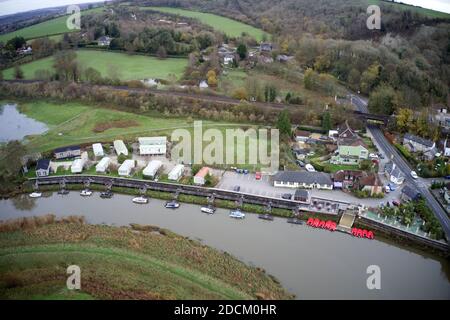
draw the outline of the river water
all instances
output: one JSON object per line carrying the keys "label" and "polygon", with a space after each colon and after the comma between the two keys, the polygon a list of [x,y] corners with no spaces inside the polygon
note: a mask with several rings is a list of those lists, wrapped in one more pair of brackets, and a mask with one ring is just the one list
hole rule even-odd
{"label": "river water", "polygon": [[[89,198],[82,198],[76,191],[64,196],[55,194],[47,198],[31,199],[27,195],[7,200],[0,200],[0,220],[22,216],[40,215],[50,213],[60,216],[69,215],[84,215],[89,223],[99,224],[124,225],[131,223],[150,224],[169,229],[179,234],[199,240],[208,245],[231,254],[249,264],[261,267],[281,281],[282,285],[300,299],[450,299],[449,261],[405,248],[384,240],[368,240],[355,238],[342,233],[316,229],[301,225],[289,225],[285,219],[277,218],[271,222],[258,219],[257,215],[248,214],[244,220],[235,220],[228,217],[228,210],[218,209],[216,214],[209,216],[200,212],[199,206],[182,203],[178,210],[170,210],[163,207],[164,201],[153,199],[146,205],[133,204],[130,196],[115,194],[112,199],[100,199],[98,192]],[[381,290],[368,290],[366,283],[368,275],[365,271],[369,265],[378,265],[381,270]]]}
{"label": "river water", "polygon": [[5,104],[0,106],[0,142],[7,142],[11,140],[22,140],[25,136],[35,134],[39,134],[47,131],[48,127],[44,123],[40,122],[28,117],[17,110],[17,106],[14,104]]}

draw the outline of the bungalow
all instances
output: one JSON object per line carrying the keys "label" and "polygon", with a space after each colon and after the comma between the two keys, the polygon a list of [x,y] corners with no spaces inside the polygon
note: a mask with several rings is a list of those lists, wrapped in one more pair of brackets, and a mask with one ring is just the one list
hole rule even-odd
{"label": "bungalow", "polygon": [[169,172],[168,177],[169,180],[177,181],[183,176],[184,170],[184,165],[180,164],[178,164]]}
{"label": "bungalow", "polygon": [[125,144],[122,140],[116,140],[113,142],[114,148],[115,150],[117,155],[119,156],[122,154],[126,156],[128,156],[128,150]]}
{"label": "bungalow", "polygon": [[149,163],[143,171],[143,176],[146,177],[153,179],[156,175],[158,171],[162,166],[162,162],[158,160],[153,160],[149,162]]}
{"label": "bungalow", "polygon": [[121,176],[128,176],[130,175],[132,170],[135,166],[135,160],[128,159],[126,160],[125,160],[119,168],[118,170],[118,174]]}
{"label": "bungalow", "polygon": [[200,169],[194,177],[194,184],[203,185],[205,184],[205,179],[208,174],[209,174],[210,169],[208,167],[204,167]]}
{"label": "bungalow", "polygon": [[368,159],[369,152],[364,143],[360,138],[338,138],[338,147],[335,155],[331,158],[330,162],[334,164],[338,164],[357,165],[362,160]]}
{"label": "bungalow", "polygon": [[95,143],[92,145],[94,156],[97,157],[103,157],[104,155],[104,151],[101,143]]}
{"label": "bungalow", "polygon": [[301,189],[297,189],[295,192],[294,196],[294,200],[302,203],[309,204],[310,202],[310,192],[307,190]]}
{"label": "bungalow", "polygon": [[396,165],[396,164],[392,162],[387,162],[384,169],[385,170],[385,174],[389,181],[395,184],[399,185],[403,183],[405,178],[404,174],[401,171]]}
{"label": "bungalow", "polygon": [[140,155],[164,155],[166,154],[166,150],[167,138],[164,136],[159,136],[157,137],[142,137],[138,138]]}
{"label": "bungalow", "polygon": [[444,156],[450,157],[450,141],[448,137],[445,139],[444,146]]}
{"label": "bungalow", "polygon": [[295,130],[294,134],[296,142],[305,142],[309,139],[310,135],[310,132],[301,130]]}
{"label": "bungalow", "polygon": [[401,200],[406,201],[416,201],[420,199],[421,197],[421,193],[416,190],[412,188],[408,185],[405,185],[402,190],[401,195]]}
{"label": "bungalow", "polygon": [[409,151],[414,152],[421,152],[434,151],[435,147],[435,143],[433,141],[419,137],[418,136],[407,133],[404,136],[403,140],[403,144]]}
{"label": "bungalow", "polygon": [[374,173],[368,173],[370,174],[365,174],[361,177],[357,179],[356,184],[356,188],[363,191],[368,191],[371,197],[372,196],[376,194],[382,194],[383,192],[383,184],[378,174]]}
{"label": "bungalow", "polygon": [[111,37],[107,36],[100,36],[102,37],[98,38],[97,43],[99,46],[109,46],[112,39]]}
{"label": "bungalow", "polygon": [[353,188],[353,187],[357,180],[358,179],[364,175],[364,171],[354,170],[340,170],[336,172],[335,172],[333,176],[333,186],[334,188],[343,189],[345,190]]}
{"label": "bungalow", "polygon": [[270,43],[264,43],[263,41],[260,45],[260,52],[271,52],[273,48],[272,44]]}
{"label": "bungalow", "polygon": [[280,171],[275,175],[273,179],[273,183],[275,187],[303,188],[308,189],[314,189],[312,188],[320,189],[333,190],[333,183],[329,174],[322,172],[291,171]]}
{"label": "bungalow", "polygon": [[50,173],[50,160],[48,159],[41,159],[37,161],[36,170],[36,175],[37,177],[41,177],[48,176]]}
{"label": "bungalow", "polygon": [[81,156],[81,150],[79,146],[68,146],[66,147],[58,148],[54,150],[54,155],[55,159],[61,159],[72,158]]}

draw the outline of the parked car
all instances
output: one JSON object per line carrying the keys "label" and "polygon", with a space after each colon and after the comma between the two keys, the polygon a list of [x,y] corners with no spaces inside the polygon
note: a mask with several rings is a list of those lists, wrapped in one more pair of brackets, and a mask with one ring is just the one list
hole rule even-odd
{"label": "parked car", "polygon": [[385,186],[385,193],[389,193],[391,190],[389,186],[387,186],[389,185]]}
{"label": "parked car", "polygon": [[394,206],[400,206],[400,201],[398,200],[393,200],[392,203]]}
{"label": "parked car", "polygon": [[256,172],[255,174],[255,178],[256,180],[260,180],[262,176],[261,173],[262,172]]}
{"label": "parked car", "polygon": [[418,179],[419,178],[416,172],[415,171],[411,171],[411,173],[410,174],[413,179]]}
{"label": "parked car", "polygon": [[292,196],[292,194],[288,193],[282,194],[282,199],[291,200]]}
{"label": "parked car", "polygon": [[369,154],[369,158],[376,159],[378,159],[379,158],[377,154],[371,153]]}
{"label": "parked car", "polygon": [[305,167],[308,172],[314,172],[316,171],[314,167],[310,164],[306,164]]}
{"label": "parked car", "polygon": [[240,186],[235,186],[233,189],[234,192],[239,192],[240,190]]}
{"label": "parked car", "polygon": [[243,170],[241,169],[236,169],[236,172],[239,174],[243,173]]}
{"label": "parked car", "polygon": [[249,172],[249,170],[245,169],[243,171],[244,174],[248,174]]}
{"label": "parked car", "polygon": [[305,165],[305,163],[304,162],[300,160],[296,160],[297,165],[301,166],[299,167],[304,167]]}
{"label": "parked car", "polygon": [[395,191],[397,187],[396,186],[394,183],[389,183],[389,185],[388,185],[391,191]]}

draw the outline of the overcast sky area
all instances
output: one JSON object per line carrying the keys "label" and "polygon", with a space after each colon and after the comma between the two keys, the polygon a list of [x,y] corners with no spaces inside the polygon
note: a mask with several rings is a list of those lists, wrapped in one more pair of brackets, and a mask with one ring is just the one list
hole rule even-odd
{"label": "overcast sky area", "polygon": [[[80,3],[102,2],[102,0],[0,0],[0,16],[44,8],[67,5],[71,4]],[[444,12],[450,13],[450,0],[396,0],[396,1],[431,9]]]}

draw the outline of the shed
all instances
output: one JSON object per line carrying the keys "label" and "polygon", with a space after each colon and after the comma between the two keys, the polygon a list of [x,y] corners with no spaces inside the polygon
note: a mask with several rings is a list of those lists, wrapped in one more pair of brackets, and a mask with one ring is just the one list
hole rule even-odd
{"label": "shed", "polygon": [[105,173],[110,163],[110,158],[108,157],[103,157],[100,161],[96,166],[96,172],[101,173]]}
{"label": "shed", "polygon": [[103,157],[104,155],[104,151],[101,143],[96,143],[92,145],[93,151],[95,157]]}
{"label": "shed", "polygon": [[36,175],[37,177],[41,177],[48,176],[50,172],[50,160],[48,159],[41,159],[37,161],[36,170]]}
{"label": "shed", "polygon": [[153,160],[149,162],[149,163],[143,171],[143,175],[146,177],[154,178],[161,167],[162,166],[162,162],[158,160]]}
{"label": "shed", "polygon": [[204,185],[205,183],[205,177],[209,174],[209,170],[211,170],[207,167],[204,167],[200,169],[194,177],[194,184]]}
{"label": "shed", "polygon": [[178,180],[183,176],[184,172],[184,165],[180,164],[178,164],[170,171],[168,175],[168,179],[171,180],[177,181]]}
{"label": "shed", "polygon": [[83,159],[77,159],[73,161],[71,168],[71,172],[74,173],[81,173],[83,169],[85,162],[85,160]]}
{"label": "shed", "polygon": [[130,159],[126,159],[119,168],[118,170],[118,174],[121,176],[128,176],[131,174],[131,170],[135,167],[135,161]]}
{"label": "shed", "polygon": [[115,140],[113,143],[115,151],[118,156],[122,154],[126,156],[128,156],[128,150],[123,140]]}

